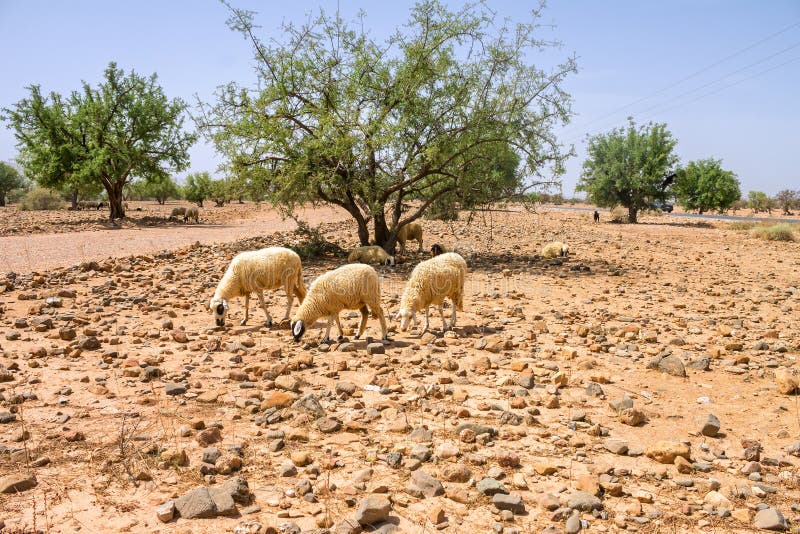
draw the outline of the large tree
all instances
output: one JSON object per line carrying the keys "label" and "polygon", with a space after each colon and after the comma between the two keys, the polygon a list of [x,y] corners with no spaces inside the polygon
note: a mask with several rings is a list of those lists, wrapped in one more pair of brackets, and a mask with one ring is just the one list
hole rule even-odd
{"label": "large tree", "polygon": [[664,124],[650,123],[637,127],[631,117],[627,128],[619,128],[588,138],[587,157],[583,164],[583,170],[576,189],[587,192],[589,200],[598,206],[611,208],[620,205],[628,209],[628,221],[636,224],[639,211],[653,206],[656,201],[665,201],[669,195],[668,190],[679,157],[673,152],[676,142]]}
{"label": "large tree", "polygon": [[678,169],[673,191],[677,200],[686,210],[697,210],[700,214],[713,210],[723,213],[732,207],[735,202],[741,198],[740,183],[735,173],[722,169],[721,160],[709,158],[691,162],[684,168]]}
{"label": "large tree", "polygon": [[779,191],[774,198],[774,201],[781,210],[783,215],[789,215],[793,214],[791,210],[800,207],[800,190],[786,190]]}
{"label": "large tree", "polygon": [[[355,219],[361,244],[369,243],[369,223],[374,223],[374,241],[392,251],[398,229],[422,216],[432,203],[455,192],[485,190],[494,198],[557,179],[563,171],[562,161],[571,153],[559,146],[553,127],[569,121],[571,100],[561,87],[565,77],[576,69],[572,58],[546,72],[532,64],[532,56],[549,43],[537,38],[536,11],[531,22],[510,26],[499,21],[480,3],[454,11],[435,0],[423,0],[411,10],[408,22],[383,42],[374,39],[363,20],[353,25],[323,12],[304,26],[285,25],[278,37],[262,41],[256,34],[252,12],[231,8],[230,26],[252,42],[257,83],[252,89],[232,83],[219,89],[216,104],[201,105],[198,123],[228,160],[230,174],[246,172],[249,178],[261,180],[270,201],[289,212],[300,203],[321,201],[341,206]],[[495,177],[485,171],[510,146],[521,161],[512,188],[496,187]]]}
{"label": "large tree", "polygon": [[19,172],[17,168],[5,162],[0,162],[0,206],[6,206],[6,196],[11,190],[21,188],[25,185],[25,180]]}
{"label": "large tree", "polygon": [[169,171],[181,171],[188,165],[188,149],[195,140],[195,135],[183,131],[183,118],[186,105],[181,99],[167,99],[155,76],[143,77],[132,71],[127,74],[113,62],[105,69],[103,82],[95,88],[83,81],[81,91],[74,91],[66,98],[53,91],[46,97],[37,84],[28,87],[31,96],[20,101],[11,109],[4,109],[4,116],[14,131],[20,151],[20,160],[29,176],[42,186],[61,188],[70,183],[100,185],[107,191],[112,219],[124,217],[123,188],[134,177],[158,181],[169,175]]}

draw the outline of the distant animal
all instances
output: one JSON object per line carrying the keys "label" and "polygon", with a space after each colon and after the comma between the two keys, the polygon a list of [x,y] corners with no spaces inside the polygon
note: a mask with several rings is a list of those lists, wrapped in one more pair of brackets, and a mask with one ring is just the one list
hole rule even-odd
{"label": "distant animal", "polygon": [[478,254],[473,248],[466,244],[453,247],[447,247],[437,243],[431,246],[430,253],[431,257],[435,257],[447,253],[455,253],[463,257],[470,266],[478,258]]}
{"label": "distant animal", "polygon": [[405,254],[406,242],[410,240],[417,240],[419,245],[418,251],[423,252],[423,242],[422,227],[420,223],[415,222],[411,222],[400,228],[397,234],[397,241],[400,246],[400,253],[401,255]]}
{"label": "distant animal", "polygon": [[186,208],[184,207],[176,207],[174,208],[173,208],[169,217],[169,219],[176,219],[179,217],[184,217],[185,219],[186,213]]}
{"label": "distant animal", "polygon": [[567,244],[560,242],[552,242],[545,245],[542,249],[541,254],[544,258],[549,258],[564,257],[568,256],[569,251],[569,247]]}
{"label": "distant animal", "polygon": [[192,206],[185,210],[184,218],[184,222],[194,219],[194,223],[199,223],[199,208]]}
{"label": "distant animal", "polygon": [[593,214],[593,219],[595,223],[599,222],[600,219],[600,215],[598,211],[596,209]]}
{"label": "distant animal", "polygon": [[284,320],[289,318],[294,296],[302,303],[307,293],[303,281],[301,260],[298,254],[289,249],[280,247],[271,247],[259,250],[243,252],[233,258],[217,287],[208,307],[213,313],[217,326],[224,326],[229,307],[228,300],[238,296],[245,296],[245,316],[240,324],[245,326],[249,317],[249,299],[252,292],[257,294],[259,302],[267,317],[267,326],[272,327],[272,318],[264,302],[263,291],[284,288],[287,295],[287,307]]}
{"label": "distant animal", "polygon": [[430,252],[431,253],[431,257],[435,257],[444,253],[445,253],[445,248],[441,245],[437,243],[437,244],[432,245]]}
{"label": "distant animal", "polygon": [[363,246],[352,250],[348,256],[348,263],[357,263],[374,264],[391,266],[395,265],[395,258],[387,253],[381,246]]}
{"label": "distant animal", "polygon": [[463,305],[464,281],[468,270],[466,261],[459,255],[455,253],[445,253],[419,263],[414,269],[411,274],[400,301],[400,309],[397,315],[400,320],[400,331],[406,331],[410,324],[416,324],[416,313],[423,310],[425,314],[425,321],[422,333],[427,332],[429,325],[429,308],[431,304],[438,307],[442,319],[443,331],[448,330],[443,311],[443,302],[445,298],[449,298],[453,305],[449,328],[454,328],[457,311],[463,311]]}

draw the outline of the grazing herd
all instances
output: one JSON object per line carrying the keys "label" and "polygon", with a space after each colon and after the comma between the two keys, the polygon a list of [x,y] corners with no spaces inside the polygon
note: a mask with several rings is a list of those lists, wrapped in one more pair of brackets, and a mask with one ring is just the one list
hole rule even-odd
{"label": "grazing herd", "polygon": [[[251,292],[256,294],[267,318],[266,325],[271,328],[273,322],[264,300],[263,291],[283,288],[287,295],[287,307],[283,321],[289,320],[294,297],[297,296],[300,303],[289,324],[294,340],[299,342],[307,330],[320,318],[327,321],[323,342],[330,342],[330,331],[333,324],[337,325],[339,341],[344,335],[339,316],[342,310],[359,310],[361,317],[356,339],[363,335],[369,315],[380,321],[382,340],[388,340],[386,316],[381,305],[380,277],[370,264],[395,265],[395,258],[378,245],[355,248],[348,256],[348,263],[321,275],[312,282],[307,293],[303,281],[301,259],[294,251],[281,247],[273,247],[240,253],[233,258],[208,304],[218,327],[224,327],[232,298],[245,296],[245,313],[240,325],[245,325],[249,318],[249,301]],[[400,330],[404,332],[411,326],[416,326],[418,313],[424,313],[425,321],[420,336],[430,329],[429,306],[437,306],[442,320],[442,333],[455,327],[457,311],[463,311],[464,285],[468,270],[467,262],[459,253],[446,251],[440,244],[434,244],[431,248],[432,257],[419,263],[412,271],[401,298],[399,310],[395,316],[400,322]],[[568,255],[569,247],[560,242],[546,244],[542,252],[542,257],[551,258]],[[402,244],[411,239],[416,240],[422,249],[422,228],[417,222],[410,232],[398,232],[398,243]],[[452,309],[449,325],[445,319],[443,305],[445,298],[450,300]],[[405,238],[400,243],[399,234]]]}

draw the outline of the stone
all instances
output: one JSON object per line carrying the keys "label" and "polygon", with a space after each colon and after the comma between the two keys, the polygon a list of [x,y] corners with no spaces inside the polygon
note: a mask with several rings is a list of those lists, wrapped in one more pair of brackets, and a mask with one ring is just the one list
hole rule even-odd
{"label": "stone", "polygon": [[476,488],[482,495],[491,496],[499,493],[508,494],[509,492],[503,484],[496,479],[487,477],[481,480],[476,484]]}
{"label": "stone", "polygon": [[196,440],[200,446],[205,447],[218,442],[222,440],[221,433],[219,427],[211,427],[206,429],[199,432],[196,437]]}
{"label": "stone", "polygon": [[180,516],[185,519],[204,518],[211,518],[217,515],[216,503],[209,493],[209,489],[205,487],[199,487],[185,494],[174,501],[174,506]]}
{"label": "stone", "polygon": [[174,518],[175,512],[175,502],[171,500],[157,507],[156,511],[156,515],[158,519],[162,522],[166,523],[170,521]]}
{"label": "stone", "polygon": [[279,376],[275,380],[275,386],[280,389],[296,392],[300,390],[300,384],[298,380],[291,375],[284,374]]}
{"label": "stone", "polygon": [[450,464],[443,467],[440,473],[441,478],[448,482],[464,483],[469,481],[472,476],[471,470],[465,464]]}
{"label": "stone", "polygon": [[187,385],[184,383],[166,383],[165,386],[165,394],[169,396],[175,396],[184,394],[187,390]]}
{"label": "stone", "polygon": [[787,369],[780,369],[775,372],[775,379],[778,391],[783,394],[787,394],[788,395],[796,393],[800,390],[800,381],[797,376]]}
{"label": "stone", "polygon": [[621,455],[625,455],[628,451],[629,447],[628,443],[624,440],[614,438],[610,438],[603,443],[603,447],[610,452],[614,454]]}
{"label": "stone", "polygon": [[700,431],[702,435],[710,437],[715,437],[719,431],[721,426],[718,418],[713,414],[708,414],[706,418],[701,427]]}
{"label": "stone", "polygon": [[16,414],[11,413],[7,411],[0,411],[0,424],[8,424],[13,422],[16,421]]}
{"label": "stone", "polygon": [[658,369],[661,371],[673,376],[684,377],[686,376],[685,366],[682,361],[678,356],[670,354],[670,355],[665,356],[658,361]]}
{"label": "stone", "polygon": [[0,493],[6,494],[23,492],[33,488],[37,485],[37,481],[34,475],[20,474],[11,474],[0,478]]}
{"label": "stone", "polygon": [[570,509],[586,512],[590,512],[594,510],[601,510],[603,507],[602,501],[594,495],[581,491],[576,491],[568,498],[567,505]]}
{"label": "stone", "polygon": [[693,472],[694,468],[692,464],[687,460],[681,456],[677,456],[674,461],[674,464],[678,472],[682,474],[689,474]]}
{"label": "stone", "polygon": [[213,501],[215,509],[215,515],[222,515],[226,516],[235,514],[237,510],[232,496],[226,488],[217,486],[218,487],[209,487],[208,490],[209,495]]}
{"label": "stone", "polygon": [[707,493],[703,498],[703,502],[717,509],[731,509],[732,507],[731,501],[721,493],[717,491],[713,490]]}
{"label": "stone", "polygon": [[391,502],[387,498],[376,495],[371,495],[362,499],[359,503],[355,513],[355,519],[358,524],[364,526],[371,525],[385,520],[388,516],[391,509]]}
{"label": "stone", "polygon": [[412,495],[421,495],[429,498],[444,494],[444,489],[441,483],[429,474],[421,470],[416,470],[412,475],[409,485],[407,489]]}
{"label": "stone", "polygon": [[647,421],[647,416],[640,410],[633,408],[623,409],[619,414],[619,420],[624,424],[632,426],[639,426]]}
{"label": "stone", "polygon": [[499,510],[508,510],[516,515],[525,513],[525,507],[524,502],[521,496],[517,494],[509,494],[497,493],[492,496],[492,504]]}
{"label": "stone", "polygon": [[278,473],[280,477],[292,477],[297,475],[297,469],[292,461],[286,460],[280,465],[278,469]]}
{"label": "stone", "polygon": [[342,425],[341,422],[334,418],[328,417],[324,417],[317,420],[316,424],[319,431],[323,433],[332,433],[336,432],[341,429]]}
{"label": "stone", "polygon": [[514,468],[520,466],[520,455],[513,451],[501,450],[496,453],[496,459],[498,463],[501,467],[505,467]]}
{"label": "stone", "polygon": [[655,445],[649,448],[645,451],[645,455],[661,463],[668,464],[673,464],[676,456],[681,456],[687,460],[691,460],[690,455],[690,447],[687,443],[668,441],[658,441]]}
{"label": "stone", "polygon": [[626,395],[616,399],[610,400],[608,404],[614,411],[619,413],[626,409],[632,409],[634,404],[632,399]]}
{"label": "stone", "polygon": [[775,508],[767,508],[757,512],[754,519],[753,524],[758,529],[773,531],[784,531],[789,529],[786,519],[779,510]]}
{"label": "stone", "polygon": [[565,532],[568,534],[577,534],[582,528],[580,517],[578,514],[572,514],[567,520],[565,526]]}
{"label": "stone", "polygon": [[202,452],[202,463],[216,464],[222,453],[218,448],[214,447],[206,447]]}
{"label": "stone", "polygon": [[437,505],[432,508],[428,513],[428,520],[434,525],[438,525],[446,520],[444,509],[441,505]]}
{"label": "stone", "polygon": [[369,343],[367,346],[367,354],[372,355],[381,354],[385,354],[385,346],[381,343]]}
{"label": "stone", "polygon": [[296,400],[296,396],[290,393],[283,391],[272,391],[260,404],[260,410],[266,410],[270,408],[284,408],[289,406]]}

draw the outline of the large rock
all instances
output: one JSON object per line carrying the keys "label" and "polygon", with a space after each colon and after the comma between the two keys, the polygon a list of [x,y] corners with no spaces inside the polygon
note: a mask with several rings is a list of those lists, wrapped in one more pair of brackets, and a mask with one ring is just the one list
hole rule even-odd
{"label": "large rock", "polygon": [[653,446],[647,449],[645,455],[659,462],[666,464],[673,464],[676,456],[681,456],[687,460],[691,460],[690,455],[690,447],[687,443],[668,441],[659,441]]}
{"label": "large rock", "polygon": [[720,429],[721,425],[719,419],[713,414],[708,414],[700,429],[701,434],[705,436],[712,437],[716,436]]}
{"label": "large rock", "polygon": [[515,514],[523,514],[525,511],[525,507],[524,502],[521,496],[517,494],[511,494],[495,493],[492,498],[493,505],[499,510],[508,510]]}
{"label": "large rock", "polygon": [[199,487],[192,490],[175,500],[174,506],[180,517],[187,519],[198,518],[210,518],[222,515],[233,515],[237,513],[235,503],[245,504],[249,503],[249,488],[246,480],[241,477],[233,477],[219,486],[209,487]]}
{"label": "large rock", "polygon": [[360,525],[365,526],[380,522],[385,520],[391,510],[391,503],[387,498],[376,495],[370,495],[361,500],[356,510],[355,519]]}
{"label": "large rock", "polygon": [[216,505],[207,487],[200,487],[192,490],[175,500],[175,508],[182,518],[188,519],[201,518],[211,518],[216,516]]}
{"label": "large rock", "polygon": [[421,470],[416,470],[412,475],[407,491],[413,495],[421,495],[429,498],[444,494],[444,489],[441,483],[436,479],[427,473]]}
{"label": "large rock", "polygon": [[648,362],[647,368],[652,369],[656,369],[671,375],[681,377],[685,377],[686,373],[684,365],[681,359],[677,356],[672,354],[667,354],[669,355],[657,356]]}
{"label": "large rock", "polygon": [[783,394],[792,394],[797,393],[800,388],[800,381],[789,369],[780,369],[775,372],[775,378],[778,391]]}
{"label": "large rock", "polygon": [[22,492],[34,488],[37,484],[36,476],[24,474],[11,474],[0,479],[0,492],[5,494]]}
{"label": "large rock", "polygon": [[508,494],[509,492],[503,484],[494,478],[485,478],[476,483],[476,489],[483,495],[492,496],[499,493]]}
{"label": "large rock", "polygon": [[761,510],[755,515],[754,522],[755,527],[762,530],[777,531],[785,531],[789,528],[786,520],[780,511],[774,508],[768,508]]}
{"label": "large rock", "polygon": [[599,510],[603,508],[602,502],[598,497],[582,491],[576,491],[568,498],[567,505],[570,509],[586,512],[590,512],[594,510]]}

